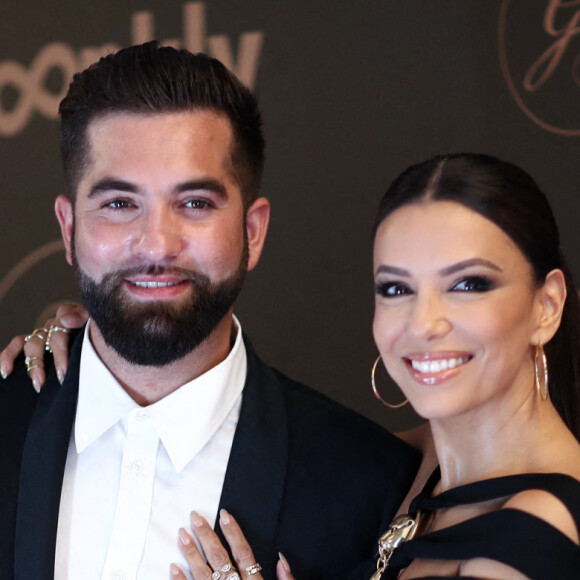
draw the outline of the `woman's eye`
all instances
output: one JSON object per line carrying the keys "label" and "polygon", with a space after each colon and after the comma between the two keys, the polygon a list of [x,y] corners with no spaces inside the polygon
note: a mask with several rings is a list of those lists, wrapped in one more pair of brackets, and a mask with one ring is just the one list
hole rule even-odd
{"label": "woman's eye", "polygon": [[486,292],[494,288],[494,285],[492,281],[484,277],[478,276],[471,277],[468,277],[463,279],[452,286],[451,291],[460,292],[473,292],[477,293]]}
{"label": "woman's eye", "polygon": [[411,289],[405,284],[398,282],[384,282],[382,283],[377,283],[375,286],[375,293],[383,297],[389,298],[407,295],[412,293]]}

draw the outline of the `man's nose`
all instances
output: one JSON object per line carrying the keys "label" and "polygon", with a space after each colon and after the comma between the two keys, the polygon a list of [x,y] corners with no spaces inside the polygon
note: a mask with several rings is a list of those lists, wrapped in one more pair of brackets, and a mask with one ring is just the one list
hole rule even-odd
{"label": "man's nose", "polygon": [[173,259],[179,255],[183,248],[183,236],[177,219],[168,208],[159,207],[147,211],[141,219],[133,244],[133,253],[152,262],[159,262]]}

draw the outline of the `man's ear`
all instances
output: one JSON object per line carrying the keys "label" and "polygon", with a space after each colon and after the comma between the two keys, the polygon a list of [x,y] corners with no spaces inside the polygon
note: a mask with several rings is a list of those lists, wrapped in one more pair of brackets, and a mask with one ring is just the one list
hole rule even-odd
{"label": "man's ear", "polygon": [[563,272],[559,269],[554,269],[548,273],[543,285],[538,290],[537,296],[539,312],[538,325],[532,336],[532,344],[546,344],[556,333],[560,325],[565,302],[567,294],[565,278]]}
{"label": "man's ear", "polygon": [[246,226],[249,249],[249,253],[248,270],[251,270],[257,265],[263,248],[269,222],[270,214],[270,206],[269,201],[262,197],[255,200],[246,213]]}
{"label": "man's ear", "polygon": [[55,213],[60,226],[62,236],[66,251],[66,258],[69,265],[72,265],[72,241],[74,218],[74,209],[72,203],[69,198],[64,195],[59,195],[55,201]]}

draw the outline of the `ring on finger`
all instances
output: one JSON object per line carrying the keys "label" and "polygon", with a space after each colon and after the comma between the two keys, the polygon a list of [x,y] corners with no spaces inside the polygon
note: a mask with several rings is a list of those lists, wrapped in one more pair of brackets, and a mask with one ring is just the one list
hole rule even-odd
{"label": "ring on finger", "polygon": [[67,334],[70,332],[69,329],[59,326],[55,325],[51,325],[48,330],[45,342],[45,350],[52,354],[52,349],[50,343],[53,333],[60,332]]}
{"label": "ring on finger", "polygon": [[217,570],[213,572],[211,578],[212,576],[212,580],[219,580],[219,579],[221,576],[221,572]]}
{"label": "ring on finger", "polygon": [[42,358],[35,356],[29,357],[31,356],[26,356],[25,359],[25,364],[27,372],[28,373],[32,370],[43,366],[43,364],[39,362]]}
{"label": "ring on finger", "polygon": [[26,336],[25,335],[24,341],[27,342],[33,338],[37,338],[43,341],[45,341],[49,330],[43,327],[42,328],[38,328],[34,329],[31,333]]}
{"label": "ring on finger", "polygon": [[253,575],[259,573],[262,569],[262,568],[259,563],[255,563],[245,568],[247,574],[249,575]]}
{"label": "ring on finger", "polygon": [[227,576],[226,576],[225,580],[241,580],[239,574],[235,571]]}

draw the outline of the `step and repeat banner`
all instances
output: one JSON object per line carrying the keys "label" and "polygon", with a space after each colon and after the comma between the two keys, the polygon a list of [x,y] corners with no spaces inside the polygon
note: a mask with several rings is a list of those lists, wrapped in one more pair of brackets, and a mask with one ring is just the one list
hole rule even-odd
{"label": "step and repeat banner", "polygon": [[[440,152],[475,151],[496,155],[519,164],[531,172],[549,196],[562,230],[564,246],[576,276],[580,280],[580,0],[294,0],[287,2],[256,0],[185,2],[178,0],[60,0],[51,3],[26,0],[0,5],[0,343],[39,324],[60,302],[77,299],[74,281],[66,263],[53,210],[53,200],[63,189],[59,155],[57,107],[73,74],[112,50],[151,39],[216,56],[259,93],[268,145],[263,194],[271,200],[273,212],[270,232],[262,262],[250,275],[236,311],[261,356],[280,369],[394,430],[414,425],[417,420],[408,409],[384,410],[371,395],[369,376],[376,352],[371,335],[373,296],[371,266],[371,225],[378,200],[392,179],[408,165]],[[385,378],[385,397],[397,401],[401,397]]]}

